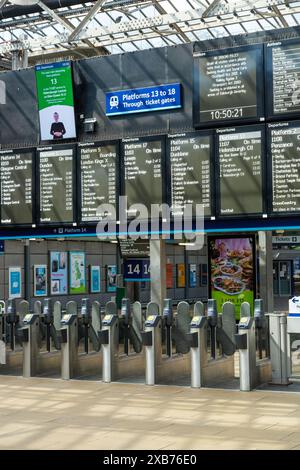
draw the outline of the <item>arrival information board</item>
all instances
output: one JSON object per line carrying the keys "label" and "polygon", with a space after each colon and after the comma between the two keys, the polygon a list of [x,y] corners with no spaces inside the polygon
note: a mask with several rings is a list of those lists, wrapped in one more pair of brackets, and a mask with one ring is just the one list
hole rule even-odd
{"label": "arrival information board", "polygon": [[250,126],[234,129],[230,129],[226,131],[218,130],[218,140],[219,184],[219,215],[226,215],[258,214],[263,212],[263,197],[262,190],[263,172],[262,163],[263,159],[262,128],[257,126]]}
{"label": "arrival information board", "polygon": [[259,118],[263,116],[262,102],[263,60],[262,46],[248,46],[246,47],[236,48],[220,51],[206,52],[195,60],[195,114],[195,124],[200,125],[204,123],[253,119]]}
{"label": "arrival information board", "polygon": [[5,150],[0,152],[0,166],[1,188],[1,224],[19,225],[20,224],[32,224],[32,200],[33,178],[33,162],[34,154],[32,150],[28,149],[24,150]]}
{"label": "arrival information board", "polygon": [[207,135],[194,134],[196,135],[187,135],[170,137],[169,146],[171,169],[171,204],[173,215],[183,214],[183,210],[187,204],[204,204],[204,215],[211,215],[211,178],[210,174],[211,144],[211,136]]}
{"label": "arrival information board", "polygon": [[[150,210],[152,204],[162,204],[162,161],[163,145],[161,139],[134,139],[124,141],[123,142],[124,169],[125,189],[125,194],[128,198],[128,206],[135,204],[143,204]],[[135,215],[136,211],[131,211],[127,215]]]}
{"label": "arrival information board", "polygon": [[102,144],[93,143],[89,144],[83,144],[79,145],[80,157],[81,199],[81,222],[97,222],[102,215],[100,209],[96,211],[101,204],[111,204],[115,207],[116,203],[117,165],[117,161],[116,144]]}
{"label": "arrival information board", "polygon": [[300,122],[296,124],[290,123],[269,124],[270,147],[272,163],[272,211],[278,213],[291,213],[300,211]]}
{"label": "arrival information board", "polygon": [[300,109],[300,42],[295,42],[291,42],[273,45],[271,44],[267,46],[267,68],[271,74],[270,85],[268,88],[270,94],[269,99],[270,104],[269,109],[269,115],[287,115],[291,113],[299,113]]}
{"label": "arrival information board", "polygon": [[39,180],[40,202],[40,223],[69,223],[73,222],[73,198],[74,182],[73,178],[74,172],[73,163],[74,155],[74,148],[70,147],[60,148],[49,147],[44,149],[38,149],[39,163]]}

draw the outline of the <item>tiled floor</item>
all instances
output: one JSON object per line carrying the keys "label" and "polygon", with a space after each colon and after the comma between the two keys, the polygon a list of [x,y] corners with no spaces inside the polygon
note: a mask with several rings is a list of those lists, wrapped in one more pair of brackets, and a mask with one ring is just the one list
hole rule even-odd
{"label": "tiled floor", "polygon": [[107,384],[90,381],[66,381],[42,378],[25,379],[21,377],[0,376],[0,449],[122,449],[126,450],[149,449],[260,449],[300,449],[300,393],[284,393],[261,390],[248,393],[231,390],[208,389],[194,390],[188,387],[168,386],[148,387],[144,385],[119,383]]}

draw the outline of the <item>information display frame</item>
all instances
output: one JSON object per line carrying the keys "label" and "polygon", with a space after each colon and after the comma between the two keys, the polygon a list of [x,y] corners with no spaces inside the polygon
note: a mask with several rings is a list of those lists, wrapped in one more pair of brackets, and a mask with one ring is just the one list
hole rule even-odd
{"label": "information display frame", "polygon": [[[241,122],[245,125],[265,121],[264,80],[265,76],[264,71],[264,49],[263,44],[250,44],[248,45],[235,46],[231,48],[217,49],[207,51],[200,53],[194,54],[193,87],[193,120],[195,128],[208,128],[232,125],[236,125]],[[219,56],[241,52],[247,52],[249,51],[256,55],[256,112],[255,116],[241,117],[242,116],[224,118],[224,119],[201,120],[201,93],[200,89],[201,85],[201,78],[199,60],[205,57]],[[233,109],[237,106],[229,108],[223,108],[224,109]],[[213,110],[207,110],[208,112]]]}
{"label": "information display frame", "polygon": [[[67,227],[76,224],[77,226],[77,216],[78,212],[77,207],[77,166],[77,145],[70,143],[70,144],[38,146],[36,150],[36,192],[37,196],[36,209],[36,216],[37,224],[42,227],[47,227],[60,226],[62,225]],[[41,215],[40,211],[41,205],[40,178],[40,153],[44,151],[59,151],[61,150],[72,150],[72,197],[73,201],[72,212],[73,214],[72,221],[62,221],[40,222]]]}
{"label": "information display frame", "polygon": [[265,99],[265,111],[266,119],[270,121],[283,121],[288,119],[292,119],[296,120],[299,116],[300,110],[300,82],[298,90],[299,90],[297,95],[299,100],[299,111],[294,111],[278,113],[274,113],[274,80],[273,82],[274,72],[272,56],[272,51],[274,47],[282,47],[286,46],[299,45],[299,54],[300,52],[300,38],[297,39],[289,39],[277,41],[268,42],[264,44],[265,52],[264,50],[265,61],[265,65],[264,69],[265,73],[265,87],[264,91]]}
{"label": "information display frame", "polygon": [[[267,174],[267,170],[266,159],[267,155],[266,148],[266,129],[264,124],[253,124],[253,125],[230,127],[231,128],[221,128],[215,130],[215,160],[214,164],[215,170],[215,179],[216,189],[215,193],[216,213],[217,220],[240,219],[245,217],[256,218],[262,218],[268,214],[268,207],[266,201],[267,201],[268,189],[266,180]],[[261,170],[262,174],[261,177],[262,191],[261,195],[262,201],[262,211],[258,213],[259,212],[232,214],[234,213],[226,214],[221,214],[221,185],[220,170],[219,147],[219,135],[249,132],[254,132],[256,131],[261,131]]]}
{"label": "information display frame", "polygon": [[171,208],[172,204],[172,191],[171,158],[170,154],[171,150],[171,140],[175,138],[179,138],[208,137],[210,141],[210,154],[209,158],[210,164],[210,214],[205,215],[205,219],[211,219],[211,217],[215,216],[216,210],[216,202],[215,167],[215,144],[214,131],[210,129],[203,130],[199,130],[194,132],[190,132],[181,134],[170,134],[166,136],[166,179],[166,194],[167,202]]}
{"label": "information display frame", "polygon": [[[37,156],[36,147],[30,147],[26,148],[24,147],[20,148],[2,149],[0,151],[0,160],[2,155],[6,155],[18,153],[22,154],[31,153],[32,155],[32,166],[31,179],[32,177],[31,186],[31,213],[32,221],[28,223],[11,223],[7,224],[1,223],[2,217],[2,213],[3,211],[1,201],[0,204],[0,226],[4,228],[19,227],[31,227],[36,225],[37,221],[37,202],[35,197],[36,189],[36,160]],[[0,170],[0,202],[1,200],[2,188],[1,167]]]}
{"label": "information display frame", "polygon": [[[157,135],[147,136],[143,137],[139,137],[125,138],[120,141],[120,196],[126,196],[125,166],[124,162],[125,152],[125,147],[126,143],[142,142],[153,142],[157,141],[161,142],[161,189],[162,199],[159,204],[167,203],[167,188],[165,182],[167,180],[166,159],[166,134],[159,134]],[[128,214],[127,217],[129,221],[135,219],[135,217]],[[131,203],[128,199],[128,206],[130,207]],[[143,201],[139,202],[143,204]]]}
{"label": "information display frame", "polygon": [[[281,218],[299,217],[300,211],[288,211],[284,212],[278,211],[274,211],[273,206],[273,182],[274,178],[273,171],[273,156],[271,146],[272,142],[271,133],[273,129],[296,128],[300,128],[300,120],[295,120],[291,121],[280,121],[275,123],[274,121],[267,124],[266,129],[266,140],[267,144],[266,148],[267,168],[267,191],[270,196],[268,199],[268,212],[272,218]],[[300,140],[299,143],[300,146]]]}
{"label": "information display frame", "polygon": [[82,190],[81,185],[82,181],[81,174],[81,155],[80,148],[97,147],[104,146],[115,145],[116,151],[116,171],[115,188],[116,194],[115,203],[116,213],[118,216],[119,206],[119,196],[121,193],[120,164],[120,140],[115,139],[115,140],[87,142],[79,142],[76,147],[77,177],[76,191],[77,205],[77,219],[80,226],[93,226],[97,224],[100,220],[90,221],[82,221]]}

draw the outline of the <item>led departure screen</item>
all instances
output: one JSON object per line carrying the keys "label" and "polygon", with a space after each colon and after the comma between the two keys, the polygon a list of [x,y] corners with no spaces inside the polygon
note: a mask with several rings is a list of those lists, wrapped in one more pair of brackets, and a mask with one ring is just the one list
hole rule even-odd
{"label": "led departure screen", "polygon": [[124,239],[120,238],[119,243],[121,254],[123,259],[132,258],[145,258],[150,256],[150,244],[149,239],[138,239],[136,240],[128,238]]}
{"label": "led departure screen", "polygon": [[285,123],[285,125],[281,123],[280,127],[275,124],[269,124],[270,147],[272,162],[272,181],[273,185],[272,194],[272,202],[273,212],[280,213],[300,212],[300,125],[299,121],[296,125]]}
{"label": "led departure screen", "polygon": [[40,223],[67,223],[73,222],[73,208],[74,172],[73,168],[74,148],[70,147],[58,148],[60,147],[50,147],[43,149],[38,149],[39,161],[39,171],[40,179],[39,183],[40,195]]}
{"label": "led departure screen", "polygon": [[[91,144],[82,144],[79,149],[80,153],[81,202],[81,220],[84,222],[98,221],[105,212],[101,213],[99,206],[102,204],[112,204],[115,208],[116,202],[116,186],[117,164],[116,144],[101,144],[93,143]],[[99,209],[97,214],[98,207]]]}
{"label": "led departure screen", "polygon": [[270,73],[270,86],[267,88],[270,94],[269,99],[270,104],[269,109],[269,114],[274,116],[291,114],[300,112],[300,43],[291,42],[286,44],[281,44],[267,47],[267,67]]}
{"label": "led departure screen", "polygon": [[[143,204],[150,210],[152,204],[162,204],[162,139],[151,140],[141,139],[135,139],[123,142],[124,165],[125,173],[125,194],[128,198],[128,206],[135,204]],[[136,211],[131,211],[128,215],[135,215]]]}
{"label": "led departure screen", "polygon": [[0,165],[1,187],[1,224],[9,224],[13,225],[24,224],[32,224],[32,198],[33,176],[33,162],[34,154],[32,150],[5,150],[0,152]]}
{"label": "led departure screen", "polygon": [[195,115],[195,122],[197,126],[206,123],[226,121],[253,119],[261,117],[262,113],[262,81],[263,73],[262,50],[262,46],[249,46],[249,47],[230,49],[218,52],[207,52],[195,59],[195,94],[196,98]]}
{"label": "led departure screen", "polygon": [[187,204],[203,204],[205,215],[211,215],[211,201],[210,197],[211,193],[210,174],[211,138],[209,135],[205,135],[195,134],[170,138],[169,143],[171,170],[171,201],[172,211],[174,215],[182,214]]}
{"label": "led departure screen", "polygon": [[263,171],[262,166],[262,135],[263,131],[261,127],[251,127],[230,130],[226,133],[219,130],[218,141],[219,174],[220,180],[220,215],[235,215],[263,213],[262,181],[262,175]]}

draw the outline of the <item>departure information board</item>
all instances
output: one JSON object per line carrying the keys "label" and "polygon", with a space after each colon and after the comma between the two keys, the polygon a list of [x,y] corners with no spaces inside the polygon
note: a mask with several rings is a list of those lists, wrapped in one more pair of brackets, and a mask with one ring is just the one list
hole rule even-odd
{"label": "departure information board", "polygon": [[116,204],[117,166],[117,147],[116,143],[91,143],[87,144],[79,144],[80,173],[81,205],[81,222],[97,222],[104,214],[104,208],[102,214],[99,206],[103,204],[112,204],[115,208]]}
{"label": "departure information board", "polygon": [[223,50],[204,52],[199,57],[195,57],[194,121],[196,126],[218,122],[240,121],[245,120],[252,121],[263,117],[263,49],[261,45],[255,46],[248,46]]}
{"label": "departure information board", "polygon": [[263,171],[264,147],[263,136],[264,130],[263,126],[250,126],[231,129],[217,130],[217,147],[219,171],[219,215],[224,216],[228,215],[259,214],[263,212]]}
{"label": "departure information board", "polygon": [[6,150],[0,151],[0,164],[1,196],[1,224],[6,225],[27,225],[32,224],[33,220],[32,216],[33,212],[32,201],[34,178],[33,180],[34,152],[32,149],[19,149],[17,150]]}
{"label": "departure information board", "polygon": [[271,154],[272,168],[272,211],[275,213],[291,213],[300,212],[300,122],[268,124],[269,136],[269,150]]}
{"label": "departure information board", "polygon": [[119,238],[119,243],[122,259],[133,258],[145,258],[150,256],[150,243],[149,239],[137,239],[123,238],[125,239]]}
{"label": "departure information board", "polygon": [[62,146],[57,146],[53,147],[38,148],[38,161],[39,183],[40,223],[71,223],[74,219],[74,190],[75,186],[74,155],[74,147]]}
{"label": "departure information board", "polygon": [[182,215],[183,211],[187,204],[195,205],[202,204],[204,208],[204,215],[208,216],[211,215],[211,158],[212,136],[206,133],[197,133],[175,136],[170,136],[169,143],[169,151],[171,178],[171,205],[173,216]]}
{"label": "departure information board", "polygon": [[[159,137],[155,138],[136,139],[124,140],[122,145],[123,149],[122,151],[124,160],[124,190],[125,194],[128,198],[128,206],[135,204],[143,204],[150,212],[151,204],[161,204],[163,199],[162,185],[163,179],[163,139]],[[129,211],[128,216],[136,216],[136,210]]]}
{"label": "departure information board", "polygon": [[300,40],[272,44],[268,44],[266,48],[267,52],[267,74],[268,86],[267,88],[268,116],[272,117],[279,116],[286,116],[293,115],[300,112]]}

